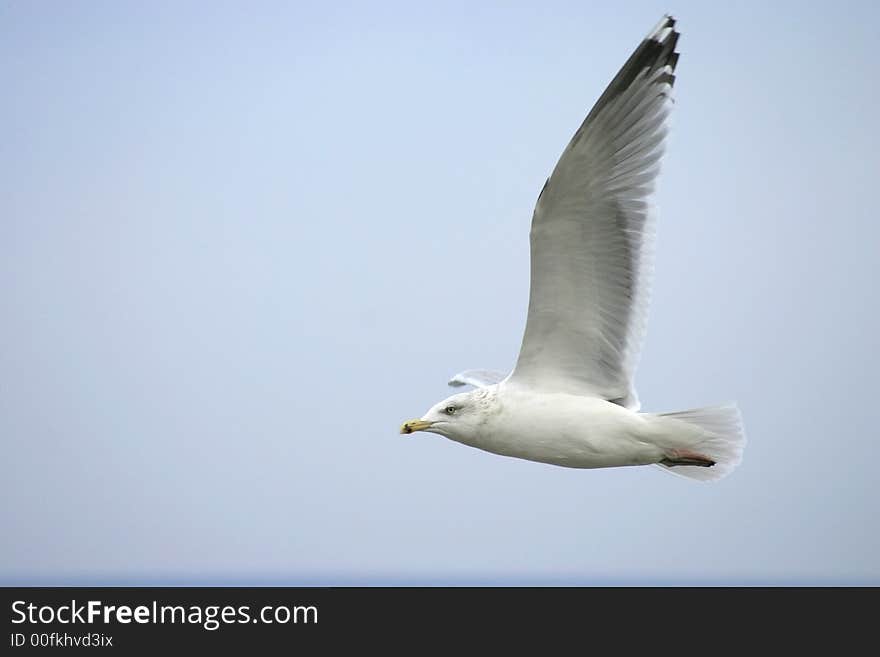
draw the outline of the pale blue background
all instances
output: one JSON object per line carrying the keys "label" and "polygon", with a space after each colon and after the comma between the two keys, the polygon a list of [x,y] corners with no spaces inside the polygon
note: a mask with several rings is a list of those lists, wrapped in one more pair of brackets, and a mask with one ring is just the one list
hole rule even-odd
{"label": "pale blue background", "polygon": [[[878,84],[877,53],[880,12],[875,3],[524,2],[520,3],[14,2],[0,4],[0,439],[2,443],[0,583],[482,584],[880,583],[878,387]],[[750,442],[742,468],[718,485],[700,485],[647,468],[577,471],[496,457],[433,436],[401,437],[397,427],[447,394],[446,377],[464,367],[509,367],[517,354],[528,297],[527,233],[534,200],[561,150],[605,85],[644,35],[667,9],[677,15],[683,35],[672,132],[660,184],[655,290],[638,385],[646,410],[674,410],[734,399],[742,405]]]}

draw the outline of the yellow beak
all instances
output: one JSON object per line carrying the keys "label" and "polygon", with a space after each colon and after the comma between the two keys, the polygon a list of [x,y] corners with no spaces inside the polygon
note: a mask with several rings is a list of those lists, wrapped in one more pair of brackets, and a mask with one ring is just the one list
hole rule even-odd
{"label": "yellow beak", "polygon": [[414,432],[424,430],[432,426],[432,422],[417,419],[405,422],[401,427],[400,432],[402,434],[410,434]]}

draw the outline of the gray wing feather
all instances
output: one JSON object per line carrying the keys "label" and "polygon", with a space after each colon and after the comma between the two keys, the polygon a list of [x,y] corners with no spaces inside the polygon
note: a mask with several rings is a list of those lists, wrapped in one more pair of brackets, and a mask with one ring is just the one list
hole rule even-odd
{"label": "gray wing feather", "polygon": [[667,15],[638,47],[597,102],[564,151],[540,195],[534,213],[531,232],[531,288],[527,323],[520,354],[511,379],[537,388],[596,395],[636,410],[639,406],[632,382],[644,335],[652,261],[653,226],[647,202],[659,169],[678,54],[674,51],[678,38],[674,19]]}
{"label": "gray wing feather", "polygon": [[502,372],[491,370],[479,370],[475,369],[461,372],[455,375],[448,381],[448,385],[455,387],[459,387],[467,385],[478,387],[484,387],[498,383],[504,379],[507,375]]}

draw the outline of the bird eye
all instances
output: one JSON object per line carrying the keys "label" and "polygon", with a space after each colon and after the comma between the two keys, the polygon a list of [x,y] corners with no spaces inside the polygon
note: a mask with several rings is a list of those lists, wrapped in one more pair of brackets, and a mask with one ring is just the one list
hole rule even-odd
{"label": "bird eye", "polygon": [[448,406],[445,408],[445,412],[449,415],[453,415],[456,411],[457,410],[455,406]]}

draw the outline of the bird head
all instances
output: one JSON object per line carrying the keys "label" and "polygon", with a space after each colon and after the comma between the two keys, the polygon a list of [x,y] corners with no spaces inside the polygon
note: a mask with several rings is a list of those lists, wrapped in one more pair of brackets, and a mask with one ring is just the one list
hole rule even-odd
{"label": "bird head", "polygon": [[460,442],[471,443],[488,417],[486,389],[480,389],[451,396],[433,406],[419,419],[410,420],[401,425],[400,434],[409,434],[420,431],[435,433]]}

